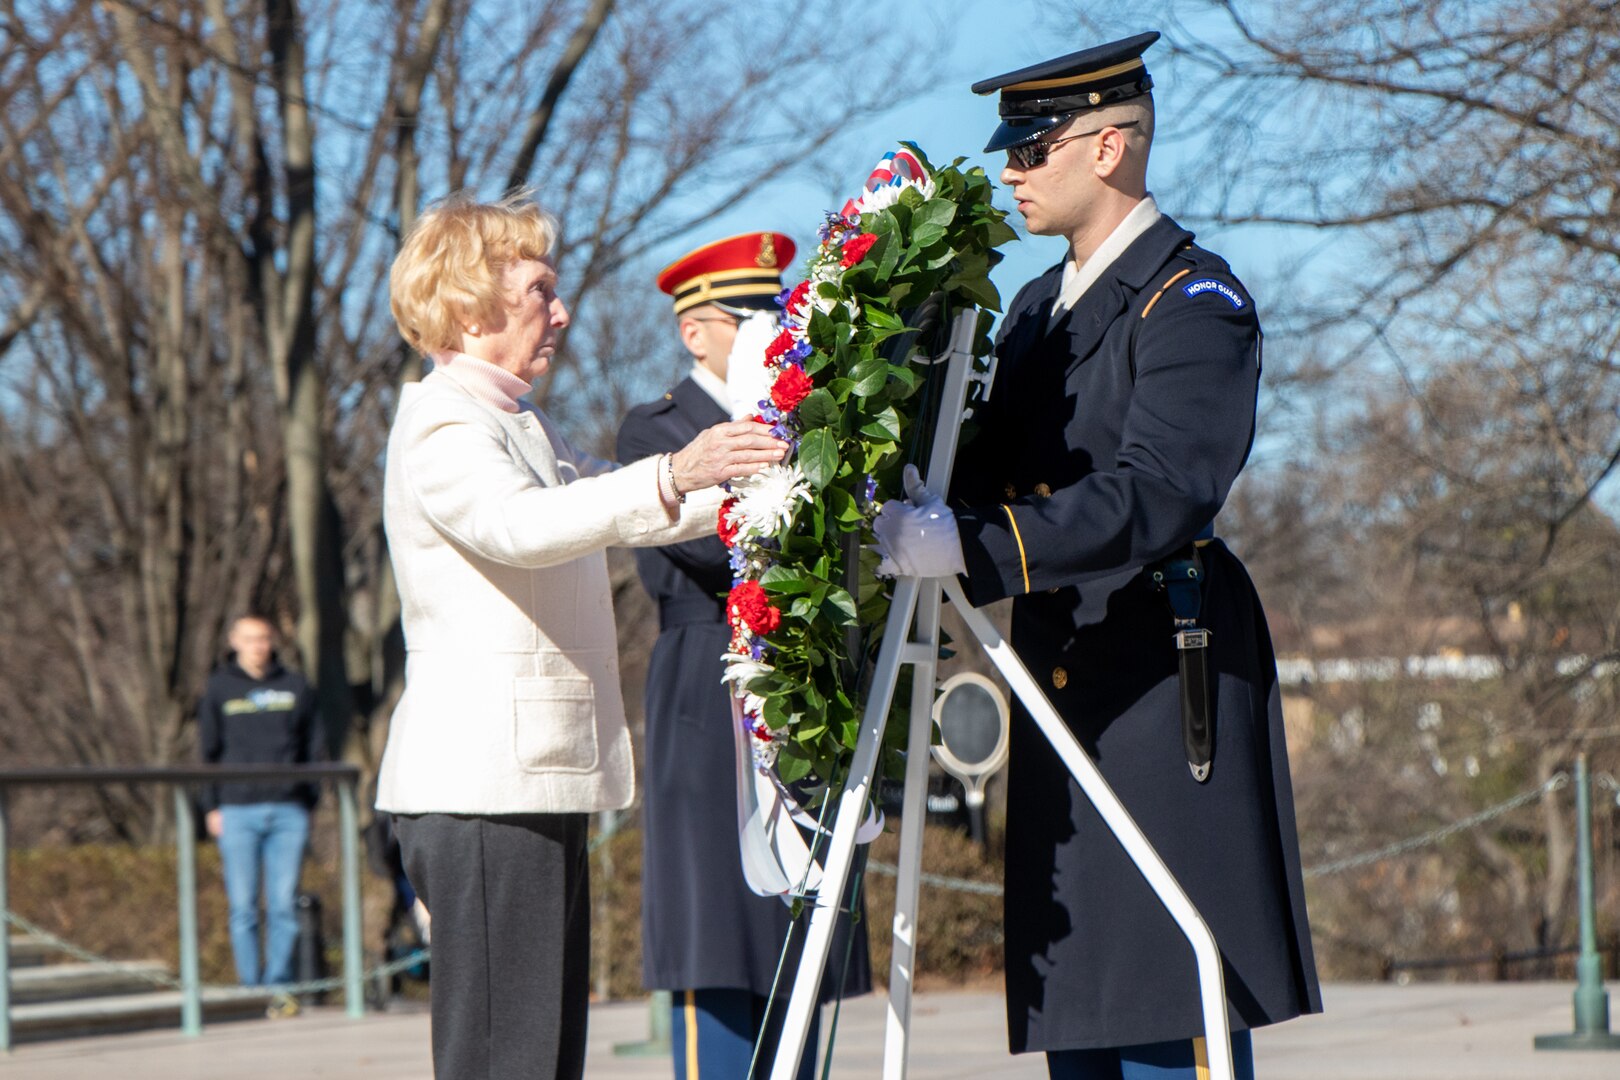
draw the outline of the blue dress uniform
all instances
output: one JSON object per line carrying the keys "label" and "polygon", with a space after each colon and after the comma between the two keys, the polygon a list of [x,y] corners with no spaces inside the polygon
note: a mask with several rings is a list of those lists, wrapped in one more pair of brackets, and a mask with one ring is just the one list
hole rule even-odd
{"label": "blue dress uniform", "polygon": [[[1195,245],[1192,234],[1163,216],[1137,236],[1065,314],[1052,318],[1062,279],[1061,264],[1024,287],[1011,304],[998,339],[996,380],[952,483],[969,596],[976,606],[1014,596],[1011,642],[1209,924],[1223,956],[1231,1027],[1238,1032],[1322,1008],[1308,928],[1274,655],[1261,605],[1241,562],[1209,530],[1252,447],[1262,338],[1253,300],[1220,257]],[[1022,707],[1015,710],[1009,766],[1006,872],[1006,976],[1011,1050],[1061,1052],[1190,1040],[1203,1031],[1193,950]],[[1152,573],[1196,542],[1204,573],[1200,622],[1211,633],[1209,687],[1214,736],[1213,770],[1203,783],[1193,777],[1183,739],[1180,677],[1171,608]],[[1116,55],[1105,66],[1117,84],[1120,66]]]}
{"label": "blue dress uniform", "polygon": [[[646,987],[673,991],[677,1076],[730,1077],[732,1069],[710,1057],[708,1047],[726,1042],[751,1050],[774,985],[781,996],[769,1010],[771,1027],[781,1024],[808,921],[793,931],[791,952],[778,985],[777,972],[793,921],[790,908],[781,899],[754,895],[744,880],[739,849],[732,718],[721,658],[730,641],[722,602],[733,581],[725,546],[717,536],[634,552],[640,580],[659,606],[659,634],[650,659],[645,686],[643,910],[643,968]],[[711,393],[689,376],[658,400],[632,408],[619,430],[617,453],[622,462],[679,450],[703,430],[732,418]],[[773,301],[781,282],[774,264],[753,294],[741,292],[734,248],[746,247],[747,264],[757,264],[759,247],[720,242],[680,261],[659,282],[677,293],[677,314],[699,304],[716,304],[712,292],[724,289],[724,311],[736,314]],[[857,927],[844,988],[847,994],[868,993],[871,983],[865,925]],[[846,921],[832,953],[822,999],[832,998],[850,932]],[[720,270],[714,289],[688,272],[694,267]],[[768,1030],[759,1075],[766,1075],[776,1035]],[[791,258],[791,242],[778,235],[773,235],[778,259]],[[806,1053],[803,1072],[808,1076],[816,1055]]]}

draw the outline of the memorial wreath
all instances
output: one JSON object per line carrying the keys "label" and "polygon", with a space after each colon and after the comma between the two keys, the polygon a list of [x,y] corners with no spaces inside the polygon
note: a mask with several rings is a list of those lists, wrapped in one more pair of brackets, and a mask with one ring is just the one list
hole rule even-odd
{"label": "memorial wreath", "polygon": [[[963,159],[936,170],[914,144],[881,160],[860,195],[825,217],[803,281],[781,295],[780,332],[765,354],[773,379],[758,416],[794,448],[785,462],[734,484],[720,514],[719,532],[730,551],[734,582],[725,607],[732,635],[725,676],[737,701],[756,767],[823,794],[853,753],[861,722],[860,683],[877,648],[890,598],[876,571],[870,524],[884,498],[900,491],[901,467],[927,453],[930,365],[954,316],[972,307],[980,310],[973,348],[976,365],[988,364],[990,323],[1001,302],[988,274],[1014,233],[991,201],[992,184],[981,168],[961,169]],[[907,713],[897,709],[886,729],[882,769],[898,776],[907,727]]]}

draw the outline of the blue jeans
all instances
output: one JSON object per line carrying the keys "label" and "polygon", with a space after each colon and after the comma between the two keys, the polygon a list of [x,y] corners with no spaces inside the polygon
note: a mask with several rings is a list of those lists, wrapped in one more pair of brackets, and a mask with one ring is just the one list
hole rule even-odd
{"label": "blue jeans", "polygon": [[[298,931],[296,900],[301,866],[309,834],[309,811],[299,803],[277,802],[221,806],[222,828],[219,844],[229,908],[229,929],[239,981],[247,986],[292,982],[292,962]],[[259,898],[262,883],[264,896],[267,928],[263,967],[259,961]]]}
{"label": "blue jeans", "polygon": [[[1202,1040],[1188,1039],[1107,1049],[1057,1051],[1047,1053],[1049,1076],[1054,1080],[1189,1080],[1208,1075],[1207,1068],[1200,1069],[1203,1053]],[[1231,1032],[1234,1073],[1237,1080],[1254,1080],[1252,1042],[1248,1031]]]}

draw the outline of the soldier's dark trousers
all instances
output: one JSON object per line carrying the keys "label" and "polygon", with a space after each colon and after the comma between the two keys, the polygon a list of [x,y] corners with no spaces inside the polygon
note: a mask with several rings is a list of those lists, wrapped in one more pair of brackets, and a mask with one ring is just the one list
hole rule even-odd
{"label": "soldier's dark trousers", "polygon": [[[770,1076],[788,1007],[788,997],[771,999],[744,989],[723,988],[676,991],[671,994],[672,1022],[672,1055],[676,1080],[745,1080]],[[796,1080],[814,1080],[819,1028],[819,1008],[812,1016]],[[759,1039],[759,1058],[754,1063],[755,1039]]]}
{"label": "soldier's dark trousers", "polygon": [[431,914],[431,1001],[434,1072],[440,1080],[578,1080],[584,1071],[589,983],[589,913],[586,814],[527,814],[480,816],[430,814],[396,817],[406,875]]}
{"label": "soldier's dark trousers", "polygon": [[[1047,1052],[1050,1080],[1206,1080],[1210,1076],[1203,1038],[1198,1038],[1115,1048]],[[1255,1080],[1250,1032],[1238,1031],[1231,1034],[1235,1080]]]}

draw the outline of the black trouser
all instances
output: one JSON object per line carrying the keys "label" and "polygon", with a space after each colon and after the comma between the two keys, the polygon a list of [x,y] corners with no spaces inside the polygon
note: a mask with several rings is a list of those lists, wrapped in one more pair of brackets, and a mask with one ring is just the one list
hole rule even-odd
{"label": "black trouser", "polygon": [[584,1069],[589,981],[589,912],[586,814],[527,814],[476,816],[431,814],[396,818],[407,876],[431,914],[431,987],[432,1041],[435,1076],[444,1080],[578,1080]]}

